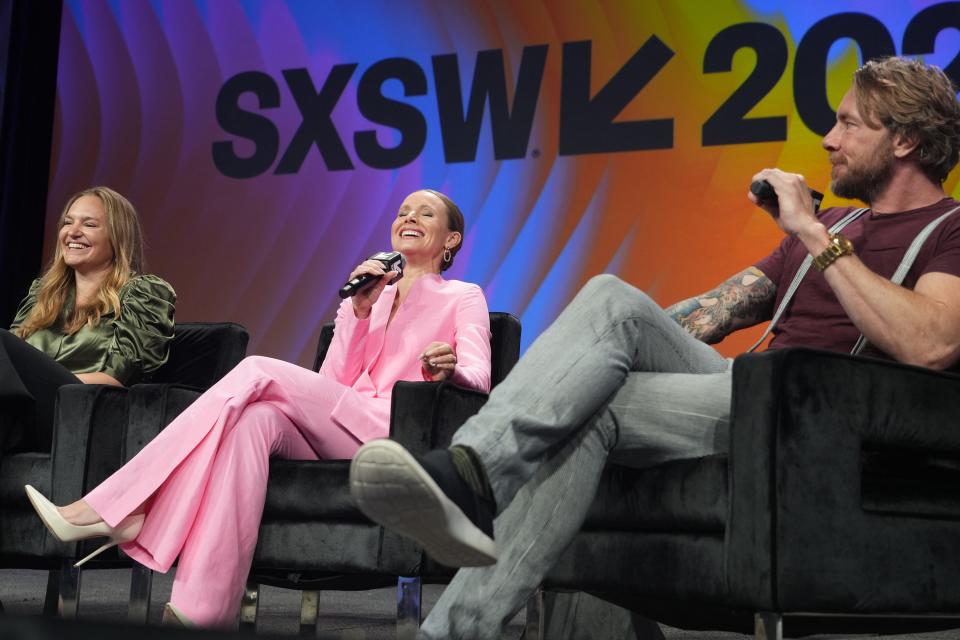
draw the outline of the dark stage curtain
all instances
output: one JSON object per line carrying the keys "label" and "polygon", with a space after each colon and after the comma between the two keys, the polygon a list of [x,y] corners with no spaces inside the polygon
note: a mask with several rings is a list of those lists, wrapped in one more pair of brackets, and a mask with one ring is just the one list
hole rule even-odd
{"label": "dark stage curtain", "polygon": [[7,327],[15,314],[16,306],[41,267],[44,220],[50,164],[62,4],[62,0],[0,0],[0,64],[6,63],[0,80],[4,85],[0,94],[0,223],[0,326]]}

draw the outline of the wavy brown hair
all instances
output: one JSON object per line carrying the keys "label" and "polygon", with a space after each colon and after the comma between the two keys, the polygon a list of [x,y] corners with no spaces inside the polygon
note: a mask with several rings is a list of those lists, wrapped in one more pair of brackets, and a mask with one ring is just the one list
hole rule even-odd
{"label": "wavy brown hair", "polygon": [[866,62],[854,75],[854,89],[859,110],[868,125],[875,128],[882,126],[892,133],[918,143],[913,155],[925,173],[937,183],[942,183],[960,158],[960,103],[956,100],[957,88],[940,68],[916,60],[898,57],[886,57]]}
{"label": "wavy brown hair", "polygon": [[[133,276],[143,271],[143,248],[142,233],[137,212],[131,203],[122,195],[108,187],[98,186],[78,192],[69,198],[58,220],[57,229],[61,228],[68,212],[76,201],[85,196],[95,196],[101,201],[106,215],[107,228],[113,254],[112,269],[101,283],[93,302],[87,305],[75,307],[70,317],[65,320],[63,330],[70,335],[86,325],[92,326],[98,324],[102,315],[109,313],[120,316],[119,290]],[[59,321],[70,294],[75,294],[75,276],[73,268],[64,262],[62,243],[58,239],[51,263],[41,277],[35,304],[23,322],[14,332],[24,338]]]}
{"label": "wavy brown hair", "polygon": [[431,189],[423,189],[423,190],[436,196],[443,202],[447,209],[448,230],[460,233],[460,242],[454,247],[450,249],[450,260],[448,261],[441,259],[441,272],[446,270],[451,266],[456,255],[462,246],[465,226],[465,220],[461,210],[450,198],[441,192]]}

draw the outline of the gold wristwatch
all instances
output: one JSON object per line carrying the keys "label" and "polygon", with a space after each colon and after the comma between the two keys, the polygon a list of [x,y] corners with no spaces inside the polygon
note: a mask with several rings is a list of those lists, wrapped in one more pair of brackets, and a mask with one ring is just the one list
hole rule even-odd
{"label": "gold wristwatch", "polygon": [[839,234],[830,234],[828,246],[817,256],[813,260],[813,265],[818,271],[822,272],[840,257],[846,256],[854,254],[854,247],[852,242],[845,237]]}

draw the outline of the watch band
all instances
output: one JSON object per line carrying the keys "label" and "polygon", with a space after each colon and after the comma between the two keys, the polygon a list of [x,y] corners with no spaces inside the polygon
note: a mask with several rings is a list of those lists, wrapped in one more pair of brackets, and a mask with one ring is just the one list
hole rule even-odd
{"label": "watch band", "polygon": [[822,272],[839,258],[845,256],[854,254],[854,247],[852,242],[845,237],[837,233],[829,235],[829,243],[822,253],[814,258],[812,264],[818,271]]}

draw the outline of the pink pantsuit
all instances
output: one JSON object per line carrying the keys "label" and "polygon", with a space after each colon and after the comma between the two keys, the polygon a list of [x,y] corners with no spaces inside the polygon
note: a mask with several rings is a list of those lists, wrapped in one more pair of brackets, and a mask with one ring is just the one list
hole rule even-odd
{"label": "pink pantsuit", "polygon": [[258,356],[248,357],[198,399],[128,463],[84,498],[111,527],[146,503],[146,520],[137,539],[122,546],[126,553],[145,566],[165,573],[180,555],[171,601],[195,623],[206,626],[229,626],[234,623],[254,551],[265,498],[270,456],[292,459],[350,458],[363,441],[388,436],[391,391],[395,381],[426,379],[418,357],[431,342],[446,342],[454,348],[458,361],[452,380],[471,389],[490,390],[489,316],[484,296],[478,286],[427,274],[417,279],[393,319],[389,319],[397,287],[386,287],[366,320],[356,320],[349,299],[339,307],[334,338],[319,374],[286,362]]}

